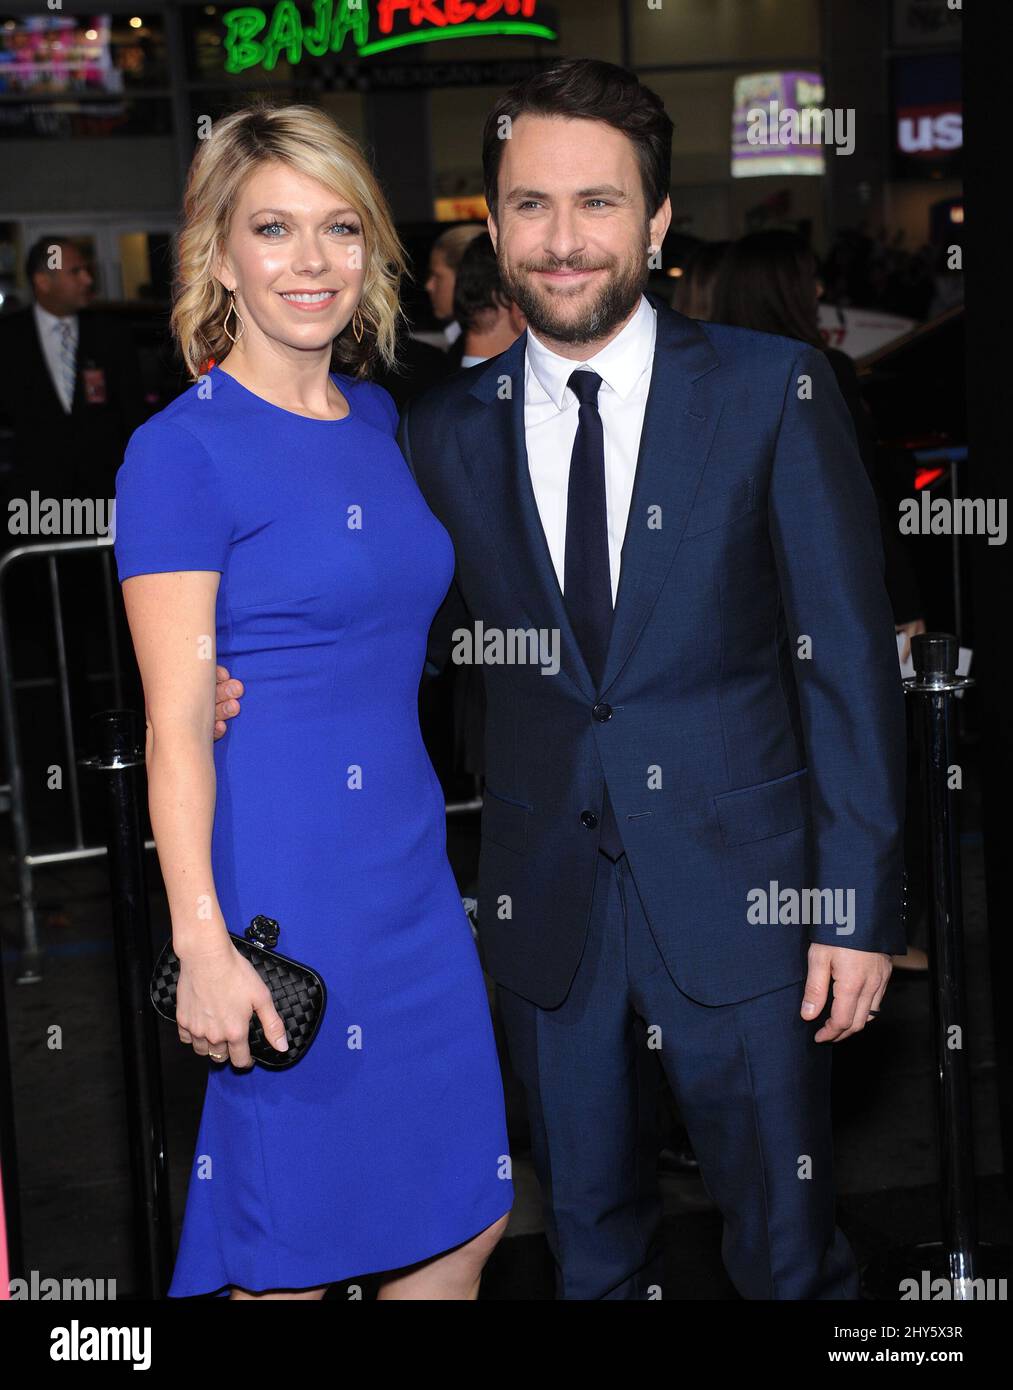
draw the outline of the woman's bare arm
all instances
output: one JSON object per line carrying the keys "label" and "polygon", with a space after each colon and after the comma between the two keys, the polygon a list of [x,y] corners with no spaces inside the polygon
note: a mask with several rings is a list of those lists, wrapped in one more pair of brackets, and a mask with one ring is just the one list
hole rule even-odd
{"label": "woman's bare arm", "polygon": [[214,604],[220,577],[217,571],[184,571],[133,576],[123,582],[124,602],[144,690],[149,808],[172,920],[174,949],[181,958],[195,950],[221,947],[227,931],[214,891],[211,861],[211,838],[216,790],[212,738],[215,673]]}
{"label": "woman's bare arm", "polygon": [[215,604],[220,575],[217,571],[175,571],[131,576],[122,583],[126,612],[144,689],[146,712],[146,757],[150,817],[169,905],[173,946],[183,965],[177,995],[177,1020],[182,1041],[219,1045],[228,1041],[235,1065],[248,1065],[247,1037],[250,1014],[255,1007],[269,1038],[278,1046],[284,1039],[284,1026],[260,977],[234,948],[216,894],[210,856],[216,789],[213,755],[214,698],[216,681]]}

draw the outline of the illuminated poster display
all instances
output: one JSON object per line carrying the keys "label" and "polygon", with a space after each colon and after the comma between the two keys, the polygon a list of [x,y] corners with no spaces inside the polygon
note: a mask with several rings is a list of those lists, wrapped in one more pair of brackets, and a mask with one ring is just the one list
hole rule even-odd
{"label": "illuminated poster display", "polygon": [[270,10],[249,6],[230,9],[223,14],[226,72],[236,73],[258,66],[270,72],[281,57],[294,66],[304,59],[344,52],[349,58],[365,58],[391,50],[444,40],[502,36],[555,40],[556,32],[538,19],[539,0],[313,0],[312,6],[298,7],[293,0],[279,0]]}
{"label": "illuminated poster display", "polygon": [[824,144],[824,124],[821,114],[824,98],[824,81],[819,73],[778,71],[739,76],[735,79],[733,101],[731,175],[736,178],[776,175],[821,175],[825,169]]}
{"label": "illuminated poster display", "polygon": [[85,17],[53,15],[47,13],[7,22],[0,31],[0,93],[56,94],[84,92],[114,93],[123,90],[122,73],[114,67],[111,56],[109,15],[94,15]]}

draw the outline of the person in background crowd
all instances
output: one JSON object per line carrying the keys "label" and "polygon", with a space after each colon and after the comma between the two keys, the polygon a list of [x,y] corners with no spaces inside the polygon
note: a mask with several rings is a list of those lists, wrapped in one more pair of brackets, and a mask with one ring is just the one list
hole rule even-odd
{"label": "person in background crowd", "polygon": [[484,232],[472,240],[465,249],[458,268],[453,301],[454,320],[462,327],[462,368],[476,365],[506,350],[526,328],[526,319],[524,314],[503,288],[495,251],[488,233]]}
{"label": "person in background crowd", "polygon": [[725,253],[730,243],[726,241],[703,243],[690,253],[683,270],[683,274],[677,281],[671,302],[673,308],[689,317],[700,320],[712,319],[712,303],[714,284]]}
{"label": "person in background crowd", "polygon": [[[910,637],[926,630],[914,573],[894,516],[889,513],[877,466],[877,443],[871,418],[862,399],[854,363],[844,352],[826,345],[818,328],[818,304],[823,292],[815,256],[800,236],[789,230],[771,229],[745,236],[725,249],[714,287],[712,308],[715,321],[798,339],[822,350],[829,362],[854,425],[860,453],[877,498],[885,559],[885,582],[894,612],[896,632],[905,634],[904,655],[909,651]],[[928,967],[924,949],[910,946],[906,955],[894,955],[893,962],[900,970],[923,974]],[[918,859],[918,849],[911,834],[919,821],[910,800],[916,780],[908,775],[907,856],[910,865]]]}
{"label": "person in background crowd", "polygon": [[390,393],[400,413],[408,402],[457,370],[457,365],[451,362],[446,351],[427,342],[402,329],[398,334],[397,358],[394,367],[381,362],[376,365],[373,380]]}
{"label": "person in background crowd", "polygon": [[914,254],[903,246],[903,231],[889,236],[883,228],[874,238],[865,227],[841,229],[831,246],[824,263],[824,276],[830,302],[842,306],[873,308],[920,321],[938,311],[934,308],[935,286],[933,273],[936,251],[927,245]]}
{"label": "person in background crowd", "polygon": [[[444,234],[434,251],[432,261],[438,264],[427,284],[438,317],[446,317],[445,290],[452,284],[451,322],[458,331],[448,352],[436,353],[446,366],[442,376],[476,365],[506,350],[526,328],[525,315],[503,290],[495,252],[487,230],[464,225]],[[421,696],[430,751],[438,765],[441,751],[451,758],[453,768],[476,778],[482,776],[485,702],[481,669],[475,664],[447,668],[438,679],[426,683]],[[455,256],[461,247],[455,270],[448,269],[447,256]]]}
{"label": "person in background crowd", "polygon": [[[462,368],[475,366],[507,350],[526,328],[526,316],[504,290],[494,247],[487,231],[482,231],[480,235],[473,237],[463,251],[457,270],[453,301],[454,321],[461,326]],[[468,664],[453,671],[454,703],[454,764],[477,778],[484,771],[482,752],[485,706],[481,667],[475,664]]]}
{"label": "person in background crowd", "polygon": [[[495,255],[487,230],[466,224],[443,233],[431,250],[430,275],[426,285],[437,318],[451,320],[453,342],[442,350],[417,342],[437,362],[434,372],[409,393],[411,398],[424,393],[426,386],[506,350],[526,326],[524,317],[503,292]],[[450,666],[436,679],[424,683],[420,695],[420,712],[428,749],[436,767],[451,777],[462,772],[476,779],[481,775],[485,702],[481,671],[476,665]],[[392,392],[403,414],[406,402],[398,397],[386,375],[378,379]]]}
{"label": "person in background crowd", "polygon": [[430,251],[429,275],[425,283],[425,289],[429,295],[434,316],[442,324],[447,350],[455,370],[460,367],[463,354],[463,344],[459,341],[462,330],[460,325],[454,318],[454,294],[457,272],[466,247],[485,230],[483,224],[473,223],[451,227],[437,237]]}
{"label": "person in background crowd", "polygon": [[[401,412],[410,401],[461,368],[464,350],[461,327],[455,317],[453,296],[460,260],[469,243],[484,230],[481,226],[469,224],[449,229],[439,237],[430,250],[429,274],[425,287],[429,295],[435,317],[445,324],[442,334],[433,335],[399,332],[397,362],[393,368],[381,363],[377,364],[374,380],[391,394]],[[436,336],[436,346],[430,339]]]}
{"label": "person in background crowd", "polygon": [[42,236],[29,248],[25,268],[34,299],[31,306],[0,316],[0,355],[5,365],[0,377],[0,409],[14,435],[13,471],[7,485],[10,496],[27,496],[35,488],[42,496],[108,498],[113,495],[113,481],[127,440],[146,415],[143,391],[129,334],[111,315],[90,308],[95,284],[81,247],[65,236]]}
{"label": "person in background crowd", "polygon": [[[31,305],[0,315],[0,420],[8,433],[11,456],[0,486],[5,519],[0,554],[24,545],[74,540],[104,534],[110,523],[115,474],[130,435],[148,414],[136,353],[128,330],[112,314],[91,308],[95,282],[83,249],[67,235],[40,236],[26,253],[25,272],[32,296]],[[59,559],[58,570],[76,756],[81,756],[89,743],[91,710],[109,704],[109,688],[95,677],[109,669],[101,568],[93,555],[82,553]],[[14,562],[5,594],[17,678],[53,675],[57,669],[51,594],[45,565],[37,559]],[[24,532],[22,521],[31,522],[33,492],[43,499],[76,500],[93,505],[74,509],[75,532]],[[42,731],[47,715],[37,701],[25,705],[20,723],[23,743],[31,746],[35,718],[49,750],[46,762],[68,757]],[[81,784],[86,829],[97,835],[104,833],[101,798],[92,782]],[[64,801],[49,795],[44,815],[63,813]]]}

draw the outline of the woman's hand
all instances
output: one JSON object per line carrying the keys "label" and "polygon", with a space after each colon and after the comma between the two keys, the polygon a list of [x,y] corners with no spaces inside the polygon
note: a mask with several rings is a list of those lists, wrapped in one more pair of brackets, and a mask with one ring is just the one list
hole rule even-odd
{"label": "woman's hand", "polygon": [[269,989],[253,967],[226,937],[226,942],[181,957],[181,970],[177,987],[176,1020],[180,1041],[191,1045],[199,1056],[215,1055],[215,1060],[231,1060],[234,1066],[244,1068],[252,1065],[248,1039],[250,1018],[256,1012],[268,1041],[280,1052],[288,1049],[283,1020],[274,1006]]}

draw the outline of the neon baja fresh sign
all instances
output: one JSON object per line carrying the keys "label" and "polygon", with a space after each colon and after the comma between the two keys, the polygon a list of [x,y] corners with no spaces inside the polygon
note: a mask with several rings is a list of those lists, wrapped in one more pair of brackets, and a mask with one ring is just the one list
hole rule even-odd
{"label": "neon baja fresh sign", "polygon": [[270,12],[253,6],[230,9],[223,14],[226,73],[237,73],[257,65],[271,71],[282,54],[290,64],[299,64],[305,52],[316,58],[341,51],[350,35],[357,58],[395,49],[445,39],[483,37],[495,35],[556,40],[556,32],[534,18],[540,0],[379,0],[371,17],[369,0],[315,0],[306,19],[292,0],[280,0]]}

